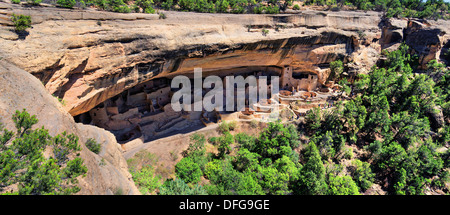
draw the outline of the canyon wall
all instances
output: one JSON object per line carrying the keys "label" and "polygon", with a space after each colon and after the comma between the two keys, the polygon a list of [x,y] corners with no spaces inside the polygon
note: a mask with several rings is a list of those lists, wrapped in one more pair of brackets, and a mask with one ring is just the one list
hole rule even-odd
{"label": "canyon wall", "polygon": [[[294,72],[312,72],[318,74],[319,82],[323,83],[327,79],[329,62],[339,59],[350,62],[350,70],[358,72],[365,72],[376,63],[382,48],[396,47],[402,42],[407,42],[420,56],[424,66],[429,60],[439,58],[441,48],[447,44],[449,36],[445,31],[449,29],[449,21],[431,21],[424,23],[396,19],[392,20],[383,19],[381,13],[349,11],[334,12],[328,11],[301,11],[295,14],[262,15],[248,14],[204,14],[181,12],[165,12],[167,19],[160,19],[157,14],[121,14],[92,10],[72,10],[48,7],[34,7],[28,8],[0,2],[0,29],[1,57],[36,76],[45,86],[50,93],[64,100],[66,104],[64,108],[73,116],[86,112],[108,99],[136,85],[154,78],[165,77],[191,73],[195,67],[201,67],[206,75],[211,72],[218,72],[230,69],[257,66],[293,66]],[[28,35],[24,38],[20,38],[13,32],[9,18],[12,13],[30,15],[33,23]],[[269,33],[265,36],[261,29],[268,29]]]}
{"label": "canyon wall", "polygon": [[[4,59],[31,73],[41,80],[50,93],[63,99],[66,104],[65,108],[71,115],[77,115],[88,111],[102,102],[140,83],[153,78],[192,72],[194,67],[201,67],[205,73],[235,68],[243,68],[251,66],[273,66],[294,65],[294,71],[306,71],[321,72],[320,67],[336,59],[342,59],[352,56],[358,57],[358,30],[366,32],[368,38],[380,38],[378,26],[380,14],[371,12],[365,13],[355,12],[339,13],[306,11],[299,14],[267,15],[199,14],[179,12],[165,12],[168,19],[158,19],[158,14],[120,14],[89,10],[70,10],[44,7],[34,8],[25,8],[9,4],[0,4],[0,13],[4,17],[0,31],[1,52]],[[30,15],[33,21],[32,27],[25,39],[20,39],[12,31],[7,17],[12,13]],[[365,51],[374,54],[381,50],[375,45]],[[262,27],[270,30],[265,37],[261,31]]]}

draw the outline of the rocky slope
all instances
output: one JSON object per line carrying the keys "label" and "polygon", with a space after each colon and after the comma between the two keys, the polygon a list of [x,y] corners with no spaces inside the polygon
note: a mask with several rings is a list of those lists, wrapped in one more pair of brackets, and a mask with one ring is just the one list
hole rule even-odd
{"label": "rocky slope", "polygon": [[[35,128],[44,126],[49,131],[50,135],[54,136],[65,131],[69,133],[73,133],[79,137],[79,144],[83,147],[80,155],[88,169],[86,177],[78,179],[81,190],[78,194],[92,194],[96,195],[113,194],[119,192],[123,194],[139,194],[128,171],[126,162],[122,155],[122,150],[111,133],[95,126],[85,125],[74,122],[73,118],[56,99],[49,94],[40,81],[27,72],[1,60],[0,61],[0,122],[10,130],[14,130],[14,124],[11,117],[16,110],[21,110],[25,108],[29,113],[38,117],[39,121]],[[101,152],[97,155],[90,151],[84,144],[88,138],[93,138],[102,145]]]}

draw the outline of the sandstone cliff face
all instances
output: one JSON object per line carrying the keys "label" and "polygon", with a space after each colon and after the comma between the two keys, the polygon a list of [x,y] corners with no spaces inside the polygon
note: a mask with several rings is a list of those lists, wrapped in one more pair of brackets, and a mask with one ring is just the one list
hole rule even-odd
{"label": "sandstone cliff face", "polygon": [[[40,79],[50,93],[64,99],[67,105],[65,109],[72,115],[77,115],[87,111],[109,98],[127,89],[152,78],[191,72],[194,67],[201,67],[206,72],[253,66],[273,66],[294,65],[294,70],[320,72],[320,67],[338,58],[342,59],[357,53],[358,30],[366,31],[369,38],[380,38],[377,25],[381,16],[377,13],[366,13],[354,12],[340,13],[305,11],[299,14],[263,15],[200,14],[173,12],[166,12],[167,19],[159,19],[157,14],[120,14],[95,11],[79,11],[44,7],[28,9],[13,5],[0,3],[1,13],[6,18],[12,13],[31,15],[33,22],[33,28],[29,30],[30,34],[23,40],[18,39],[9,29],[10,22],[2,21],[4,26],[0,28],[1,51],[4,59],[31,73]],[[261,33],[262,27],[270,30],[266,37]],[[373,49],[379,52],[379,48],[374,45]]]}
{"label": "sandstone cliff face", "polygon": [[[388,48],[397,45],[405,39],[421,55],[423,64],[438,57],[440,48],[449,39],[443,29],[448,29],[449,21],[432,22],[428,28],[440,26],[438,31],[424,29],[405,31],[411,29],[406,20],[383,20],[380,13],[372,12],[336,12],[302,11],[296,14],[262,15],[204,14],[177,12],[165,12],[167,19],[158,19],[158,14],[121,14],[90,10],[70,10],[44,7],[36,8],[26,8],[0,2],[0,51],[4,59],[31,73],[41,80],[49,92],[65,100],[66,104],[65,109],[74,116],[88,111],[104,101],[130,88],[150,79],[191,73],[195,67],[201,67],[205,75],[230,69],[257,66],[278,66],[291,65],[296,72],[312,72],[318,74],[320,83],[326,81],[328,64],[337,59],[352,62],[351,69],[358,72],[365,72],[375,63],[382,48]],[[12,13],[30,15],[33,21],[33,27],[25,39],[21,40],[12,32],[8,18]],[[423,36],[423,30],[433,35],[437,33],[438,40],[430,36]],[[264,27],[270,32],[265,37],[261,31]]]}
{"label": "sandstone cliff face", "polygon": [[[52,136],[54,136],[64,131],[69,133],[73,133],[79,137],[79,143],[82,148],[80,155],[88,169],[87,176],[79,179],[79,185],[81,189],[80,194],[112,194],[120,190],[125,194],[139,194],[127,169],[127,164],[122,155],[122,151],[120,147],[117,143],[114,136],[109,132],[97,127],[75,123],[72,116],[65,110],[58,100],[50,95],[39,80],[34,77],[29,73],[10,64],[0,60],[0,121],[10,130],[14,130],[14,124],[11,119],[15,111],[25,109],[32,115],[36,115],[39,121],[36,127],[40,127],[44,126]],[[101,151],[98,155],[90,151],[84,144],[88,138],[93,138],[102,145]]]}

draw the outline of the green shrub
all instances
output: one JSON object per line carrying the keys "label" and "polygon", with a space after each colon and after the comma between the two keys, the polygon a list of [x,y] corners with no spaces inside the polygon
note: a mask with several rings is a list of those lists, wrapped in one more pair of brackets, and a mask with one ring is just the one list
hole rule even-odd
{"label": "green shrub", "polygon": [[170,10],[168,9],[172,8],[173,4],[173,0],[167,0],[161,3],[161,7],[166,10]]}
{"label": "green shrub", "polygon": [[262,14],[264,11],[266,7],[262,5],[257,5],[257,6],[253,8],[253,13],[258,14]]}
{"label": "green shrub", "polygon": [[270,5],[265,8],[265,13],[268,14],[278,14],[280,12],[280,8],[278,6]]}
{"label": "green shrub", "polygon": [[170,156],[174,162],[175,161],[178,159],[178,155],[177,152],[172,150],[172,151],[169,152]]}
{"label": "green shrub", "polygon": [[43,1],[41,0],[27,0],[27,3],[33,5],[38,5]]}
{"label": "green shrub", "polygon": [[448,48],[446,52],[444,54],[445,57],[450,58],[450,48]]}
{"label": "green shrub", "polygon": [[58,100],[64,107],[66,104],[65,100],[63,98],[59,98],[59,97],[55,95],[51,95]]}
{"label": "green shrub", "polygon": [[300,10],[300,6],[297,4],[293,6],[293,9],[296,10]]}
{"label": "green shrub", "polygon": [[230,145],[234,143],[234,139],[233,135],[232,135],[228,132],[227,131],[224,135],[219,138],[218,142],[219,142],[218,148],[219,154],[218,152],[218,157],[223,157],[226,155],[224,154],[229,154],[231,151],[231,147]]}
{"label": "green shrub", "polygon": [[197,183],[202,175],[202,172],[199,166],[189,157],[185,157],[179,162],[175,165],[175,172],[178,177],[187,183]]}
{"label": "green shrub", "polygon": [[355,166],[355,170],[352,174],[353,179],[361,189],[363,191],[365,191],[371,187],[373,183],[375,174],[372,171],[369,163],[360,161],[361,160],[354,160],[351,164]]}
{"label": "green shrub", "polygon": [[300,179],[298,185],[299,189],[296,191],[300,194],[309,195],[323,195],[327,194],[328,186],[326,182],[326,177],[325,168],[321,159],[319,151],[314,143],[311,141],[305,149],[304,155],[307,159],[305,165],[301,168],[300,173]]}
{"label": "green shrub", "polygon": [[132,176],[133,180],[141,193],[145,195],[153,193],[154,191],[162,185],[161,178],[161,176],[155,174],[154,168],[148,165],[143,167],[139,170],[134,170],[130,171]]}
{"label": "green shrub", "polygon": [[223,133],[235,130],[237,127],[237,123],[234,121],[229,122],[223,121],[218,127],[218,131],[221,133]]}
{"label": "green shrub", "polygon": [[101,144],[97,143],[95,139],[91,138],[89,138],[86,142],[85,144],[88,149],[93,152],[97,154],[100,152],[101,148]]}
{"label": "green shrub", "polygon": [[64,133],[59,134],[53,138],[53,140],[51,144],[53,148],[53,153],[58,165],[62,165],[60,164],[65,163],[69,160],[69,155],[73,153],[81,150],[81,148],[78,144],[78,137],[72,134],[67,134],[66,132],[62,132]]}
{"label": "green shrub", "polygon": [[227,12],[230,5],[228,1],[226,0],[218,0],[220,1],[216,1],[215,6],[217,12],[219,12],[223,13]]}
{"label": "green shrub", "polygon": [[72,8],[76,5],[76,1],[74,0],[57,0],[56,4],[61,7],[68,8]]}
{"label": "green shrub", "polygon": [[330,68],[331,72],[329,78],[331,80],[335,81],[340,79],[344,70],[344,66],[342,61],[341,60],[337,60],[330,63]]}
{"label": "green shrub", "polygon": [[154,154],[143,149],[136,153],[132,158],[128,159],[127,160],[127,164],[129,169],[132,170],[141,168],[143,166],[149,165],[154,166],[157,164],[158,160],[157,156]]}
{"label": "green shrub", "polygon": [[248,133],[242,132],[235,135],[235,140],[238,144],[239,142],[239,147],[243,148],[247,148],[248,150],[252,151],[255,147],[256,138],[253,136],[246,134]]}
{"label": "green shrub", "polygon": [[14,4],[20,4],[21,2],[21,0],[12,0],[11,2]]}
{"label": "green shrub", "polygon": [[179,0],[178,3],[178,5],[182,11],[194,11],[196,6],[196,2],[193,0]]}
{"label": "green shrub", "polygon": [[96,5],[100,7],[101,9],[110,10],[114,12],[124,13],[128,13],[132,11],[131,10],[129,6],[125,4],[123,0],[97,0],[96,3]]}
{"label": "green shrub", "polygon": [[241,14],[245,12],[245,10],[243,6],[236,4],[232,7],[232,8],[231,12],[235,14]]}
{"label": "green shrub", "polygon": [[205,136],[201,134],[196,133],[190,136],[190,143],[188,147],[185,151],[181,152],[184,157],[191,157],[195,158],[203,156],[205,153],[205,145],[206,141]]}
{"label": "green shrub", "polygon": [[216,159],[214,160],[209,162],[205,165],[205,169],[204,174],[206,178],[211,179],[216,175],[218,175],[221,170],[222,172],[221,161],[221,160]]}
{"label": "green shrub", "polygon": [[181,154],[184,156],[182,157],[187,157],[191,158],[194,163],[197,164],[200,169],[203,170],[206,163],[208,162],[206,156],[205,157],[206,151],[205,146],[206,140],[204,135],[200,134],[194,134],[190,136],[190,143],[188,149],[184,150]]}
{"label": "green shrub", "polygon": [[349,147],[344,147],[343,151],[344,153],[344,158],[347,159],[352,159],[353,157],[353,149]]}
{"label": "green shrub", "polygon": [[355,183],[350,176],[330,176],[329,181],[329,189],[328,194],[331,195],[357,195],[359,194],[357,185]]}
{"label": "green shrub", "polygon": [[31,27],[31,18],[30,16],[22,15],[17,15],[13,13],[11,17],[11,21],[12,21],[15,27],[16,32],[25,31],[26,29]]}
{"label": "green shrub", "polygon": [[113,7],[113,12],[124,13],[130,13],[131,11],[131,9],[126,5],[120,5],[122,6]]}
{"label": "green shrub", "polygon": [[155,13],[155,11],[153,7],[149,7],[145,9],[144,12],[144,13],[153,14]]}
{"label": "green shrub", "polygon": [[106,162],[104,158],[102,158],[99,163],[99,166],[105,166],[106,164]]}
{"label": "green shrub", "polygon": [[107,0],[94,0],[94,5],[100,9],[104,10],[108,10],[110,8],[109,3]]}
{"label": "green shrub", "polygon": [[146,13],[155,13],[155,10],[153,8],[153,4],[154,4],[153,0],[136,0],[134,4],[141,8],[142,8],[143,12]]}
{"label": "green shrub", "polygon": [[139,13],[140,11],[140,7],[138,5],[134,4],[131,6],[131,10],[135,12],[135,13]]}

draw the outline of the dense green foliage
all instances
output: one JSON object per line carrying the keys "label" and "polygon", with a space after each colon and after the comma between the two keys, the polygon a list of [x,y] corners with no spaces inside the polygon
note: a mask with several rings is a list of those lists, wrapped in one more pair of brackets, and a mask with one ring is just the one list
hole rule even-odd
{"label": "dense green foliage", "polygon": [[[18,190],[14,193],[24,195],[57,194],[72,194],[79,191],[79,187],[76,186],[78,176],[86,174],[87,168],[84,164],[78,153],[81,149],[78,143],[78,137],[72,134],[63,133],[53,137],[49,135],[47,130],[43,128],[33,130],[32,126],[38,122],[36,116],[30,116],[24,109],[22,112],[18,111],[12,116],[17,132],[10,131],[0,126],[0,191],[10,191],[9,189],[3,190],[7,187],[14,184],[18,185]],[[53,150],[50,156],[44,156],[44,151],[49,148]]]}
{"label": "dense green foliage", "polygon": [[68,8],[73,8],[76,4],[76,0],[57,0],[56,3],[58,6]]}
{"label": "dense green foliage", "polygon": [[343,62],[341,60],[337,60],[330,63],[330,69],[331,71],[329,79],[333,80],[334,82],[336,79],[340,79],[340,77],[342,74],[344,70]]}
{"label": "dense green foliage", "polygon": [[153,8],[153,4],[154,4],[153,0],[136,0],[134,4],[139,8],[141,8],[144,13],[155,13],[155,10]]}
{"label": "dense green foliage", "polygon": [[306,162],[304,166],[301,170],[301,174],[300,179],[298,185],[299,188],[297,192],[300,194],[315,195],[322,195],[327,194],[328,186],[326,182],[326,174],[324,165],[319,153],[319,150],[313,142],[310,142],[308,146],[305,151],[305,156]]}
{"label": "dense green foliage", "polygon": [[188,183],[192,183],[191,182],[195,183],[199,181],[202,174],[202,172],[200,168],[197,163],[194,162],[191,158],[187,157],[184,157],[180,162],[176,164],[175,168],[176,174],[179,178]]}
{"label": "dense green foliage", "polygon": [[162,185],[161,181],[161,177],[155,174],[154,166],[146,165],[137,171],[138,170],[132,170],[131,172],[133,179],[141,194],[150,194]]}
{"label": "dense green foliage", "polygon": [[[284,125],[280,123],[269,123],[267,128],[260,133],[257,138],[243,133],[231,134],[227,132],[218,137],[209,138],[210,143],[217,147],[218,151],[216,154],[204,154],[204,137],[197,134],[191,138],[191,143],[183,158],[176,166],[177,180],[180,179],[178,189],[196,186],[201,175],[210,182],[201,187],[207,194],[216,195],[228,195],[232,194],[245,195],[278,195],[297,194],[340,195],[359,194],[359,188],[356,184],[361,181],[370,180],[365,169],[359,170],[355,175],[358,181],[349,176],[328,173],[319,151],[315,144],[311,141],[302,152],[302,161],[297,150],[300,145],[299,134],[296,127],[292,125]],[[183,185],[185,180],[189,186]],[[195,156],[197,162],[192,161]],[[167,183],[175,184],[171,180]],[[222,149],[225,144],[226,151]],[[184,173],[189,171],[189,175]]]}
{"label": "dense green foliage", "polygon": [[372,171],[369,163],[360,161],[361,160],[355,160],[351,163],[353,164],[355,169],[353,170],[352,177],[353,179],[361,189],[363,191],[365,191],[371,187],[373,183],[375,174]]}
{"label": "dense green foliage", "polygon": [[386,17],[404,17],[427,18],[435,19],[442,18],[447,18],[447,14],[449,10],[449,3],[442,0],[428,0],[424,1],[420,0],[408,0],[404,1],[396,0],[326,0],[307,0],[305,3],[307,4],[335,6],[340,7],[344,5],[354,7],[360,10],[371,10],[380,11],[384,12]]}
{"label": "dense green foliage", "polygon": [[21,14],[17,15],[13,13],[11,17],[11,21],[12,21],[15,27],[15,30],[19,32],[21,31],[25,31],[26,29],[31,27],[31,18],[30,16],[22,15]]}
{"label": "dense green foliage", "polygon": [[[267,14],[276,14],[284,11],[289,7],[295,10],[301,10],[298,4],[293,5],[293,0],[190,0],[135,0],[137,1],[121,0],[57,0],[56,5],[67,8],[72,8],[76,6],[83,8],[90,6],[94,6],[100,9],[116,12],[125,13],[133,12],[155,13],[157,9],[199,12],[204,13],[231,13],[240,14],[244,13]],[[439,0],[409,0],[405,1],[395,0],[305,0],[304,5],[313,5],[324,6],[333,11],[338,11],[344,6],[351,9],[380,11],[384,13],[385,17],[396,17],[438,19],[442,18],[445,19],[449,18],[450,3]],[[26,0],[30,5],[39,5],[43,0]],[[18,4],[21,0],[12,0],[12,2]]]}
{"label": "dense green foliage", "polygon": [[[306,118],[306,130],[320,150],[322,157],[328,159],[339,159],[339,153],[342,149],[342,143],[350,143],[369,151],[371,163],[354,161],[355,168],[352,177],[362,190],[368,189],[373,180],[374,175],[372,171],[379,173],[379,180],[386,180],[391,181],[386,189],[391,193],[400,194],[423,194],[425,186],[432,186],[431,182],[437,178],[446,180],[448,173],[444,168],[444,157],[447,152],[441,153],[438,149],[448,143],[447,133],[448,127],[448,116],[445,110],[448,103],[448,84],[445,83],[450,72],[434,61],[430,63],[428,74],[414,74],[417,58],[408,54],[408,49],[407,45],[402,45],[398,50],[385,54],[387,59],[380,68],[374,67],[369,75],[360,75],[359,79],[355,84],[354,90],[356,97],[344,103],[339,103],[332,111],[310,110]],[[437,117],[441,112],[444,116],[444,120]]]}
{"label": "dense green foliage", "polygon": [[359,189],[356,185],[354,181],[348,176],[330,176],[329,179],[329,187],[328,194],[331,195],[357,195],[359,194],[358,189]]}
{"label": "dense green foliage", "polygon": [[[94,6],[98,8],[98,9],[116,12],[123,13],[127,13],[131,12],[133,7],[128,5],[127,1],[119,0],[87,0],[86,2],[84,1],[80,1],[81,5],[84,6]],[[60,0],[63,1],[71,1],[69,0]]]}
{"label": "dense green foliage", "polygon": [[[293,4],[291,0],[281,2],[277,0],[264,1],[260,0],[175,0],[177,1],[169,0],[138,0],[134,1],[134,4],[130,4],[128,0],[90,0],[84,1],[78,0],[79,4],[83,6],[94,6],[100,9],[117,12],[126,13],[133,11],[147,13],[155,13],[156,8],[168,10],[191,11],[205,13],[264,13],[271,14],[278,13],[285,10],[288,6]],[[57,5],[62,7],[71,8],[77,4],[77,0],[58,0]],[[42,1],[40,0],[31,0],[34,1]]]}

